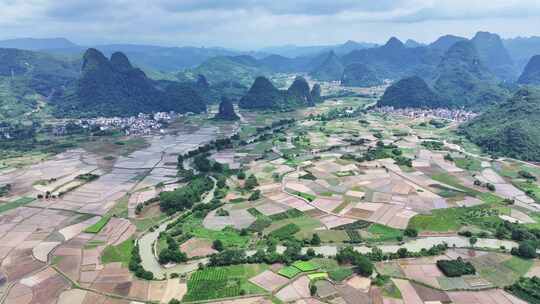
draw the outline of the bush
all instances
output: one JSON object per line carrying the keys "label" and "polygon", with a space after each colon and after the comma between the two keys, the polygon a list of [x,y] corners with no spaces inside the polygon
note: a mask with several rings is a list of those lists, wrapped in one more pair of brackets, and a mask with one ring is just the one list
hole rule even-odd
{"label": "bush", "polygon": [[438,268],[448,277],[459,277],[463,275],[473,274],[477,273],[474,267],[470,262],[465,262],[460,256],[455,260],[440,260],[436,263]]}
{"label": "bush", "polygon": [[246,179],[244,187],[247,190],[251,190],[258,186],[259,185],[256,177],[252,174]]}
{"label": "bush", "polygon": [[525,241],[520,243],[518,248],[513,248],[511,251],[512,254],[523,258],[529,259],[533,259],[537,257],[536,248],[533,243],[529,241]]}
{"label": "bush", "polygon": [[405,228],[404,234],[405,236],[410,237],[417,237],[418,235],[418,231],[414,228],[407,228],[406,230]]}
{"label": "bush", "polygon": [[261,192],[260,190],[256,190],[249,196],[248,201],[255,201],[261,198]]}
{"label": "bush", "polygon": [[356,267],[355,266],[355,271],[361,275],[367,277],[371,276],[373,272],[374,266],[373,264],[366,256],[362,255],[358,255],[353,262],[353,263]]}

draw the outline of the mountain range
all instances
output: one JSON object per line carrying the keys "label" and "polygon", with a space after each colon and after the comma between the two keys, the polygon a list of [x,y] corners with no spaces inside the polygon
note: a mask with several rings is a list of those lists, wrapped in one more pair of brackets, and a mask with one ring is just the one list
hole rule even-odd
{"label": "mountain range", "polygon": [[158,82],[148,78],[143,71],[132,66],[126,55],[120,52],[114,52],[108,60],[99,50],[89,48],[84,54],[80,77],[64,90],[55,94],[53,101],[55,108],[55,115],[62,117],[66,116],[77,117],[116,116],[124,116],[135,115],[141,112],[146,113],[157,111],[175,111],[181,113],[191,112],[198,113],[206,110],[206,105],[203,99],[192,86],[177,82],[162,81]]}
{"label": "mountain range", "polygon": [[502,155],[524,160],[535,161],[540,161],[540,130],[538,126],[540,123],[540,91],[536,88],[526,87],[521,89],[511,98],[506,101],[492,107],[476,118],[462,126],[460,130],[472,141],[480,146],[486,151],[495,155]]}
{"label": "mountain range", "polygon": [[320,96],[313,96],[311,92],[317,93],[319,87],[314,86],[313,90],[310,88],[308,82],[302,77],[298,76],[287,90],[279,90],[266,78],[261,76],[256,78],[253,84],[245,96],[240,100],[239,104],[240,108],[256,110],[287,110],[300,107],[314,106],[315,102]]}

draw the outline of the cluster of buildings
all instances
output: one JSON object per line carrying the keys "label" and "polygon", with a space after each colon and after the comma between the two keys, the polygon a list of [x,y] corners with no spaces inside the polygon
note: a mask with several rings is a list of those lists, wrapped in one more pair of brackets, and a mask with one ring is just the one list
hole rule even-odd
{"label": "cluster of buildings", "polygon": [[388,114],[395,114],[405,116],[413,119],[420,118],[435,118],[448,120],[460,123],[467,121],[479,115],[476,113],[461,109],[454,109],[438,108],[432,109],[410,108],[404,108],[396,109],[393,107],[378,107],[371,110],[379,113]]}
{"label": "cluster of buildings", "polygon": [[56,135],[61,135],[69,133],[70,124],[84,129],[106,131],[107,130],[122,130],[127,135],[148,135],[157,130],[161,131],[165,123],[169,122],[183,115],[175,112],[158,112],[150,114],[140,113],[136,116],[124,117],[102,117],[82,119],[71,120],[68,122],[55,126],[53,133]]}

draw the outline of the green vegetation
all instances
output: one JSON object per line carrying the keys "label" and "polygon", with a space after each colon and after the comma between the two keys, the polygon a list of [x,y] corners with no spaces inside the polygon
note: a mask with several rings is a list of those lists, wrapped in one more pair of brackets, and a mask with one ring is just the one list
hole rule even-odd
{"label": "green vegetation", "polygon": [[11,189],[11,184],[4,184],[6,185],[1,185],[0,188],[0,197],[7,196]]}
{"label": "green vegetation", "polygon": [[303,198],[309,202],[311,202],[315,200],[317,196],[310,194],[297,191],[296,191],[292,193]]}
{"label": "green vegetation", "polygon": [[116,262],[121,262],[124,267],[127,267],[132,257],[132,253],[134,248],[134,240],[131,238],[116,246],[108,245],[104,250],[101,256],[102,263],[106,264]]}
{"label": "green vegetation", "polygon": [[324,272],[318,272],[316,273],[308,274],[308,277],[311,282],[313,282],[319,280],[323,280],[328,278],[328,273]]}
{"label": "green vegetation", "polygon": [[353,273],[352,269],[348,268],[338,268],[327,272],[329,273],[328,274],[329,278],[335,282],[341,282],[352,275]]}
{"label": "green vegetation", "polygon": [[203,194],[211,190],[215,184],[209,177],[195,177],[186,185],[173,191],[166,192],[162,192],[159,194],[160,202],[160,206],[162,210],[170,214],[171,214],[177,211],[181,211],[192,207],[194,203],[199,202]]}
{"label": "green vegetation", "polygon": [[540,85],[540,55],[536,55],[532,57],[531,58],[523,71],[523,72],[519,78],[518,83],[523,84],[536,85]]}
{"label": "green vegetation", "polygon": [[371,87],[380,85],[383,83],[372,70],[365,65],[361,63],[352,63],[344,68],[343,74],[341,78],[341,84],[345,86],[362,87]]}
{"label": "green vegetation", "polygon": [[482,167],[481,166],[481,162],[475,158],[473,158],[468,156],[464,158],[456,158],[455,161],[455,165],[459,168],[470,171],[480,171]]}
{"label": "green vegetation", "polygon": [[220,120],[232,121],[239,120],[240,118],[236,113],[233,106],[232,101],[228,98],[223,96],[219,105],[219,111],[214,118]]}
{"label": "green vegetation", "polygon": [[476,273],[476,271],[472,263],[464,261],[460,256],[455,260],[438,260],[436,264],[439,269],[448,277],[459,277],[465,275],[472,275]]}
{"label": "green vegetation", "polygon": [[344,71],[343,65],[340,60],[334,52],[330,51],[320,65],[319,65],[309,74],[312,78],[323,81],[337,81],[341,79]]}
{"label": "green vegetation", "polygon": [[95,49],[89,49],[84,53],[81,77],[58,96],[55,102],[55,115],[60,116],[88,117],[103,116],[124,116],[161,111],[175,111],[179,113],[192,112],[197,114],[206,110],[206,103],[190,85],[177,82],[164,82],[158,86],[152,81],[139,69],[133,67],[126,56],[119,52],[113,53],[109,61],[102,53]]}
{"label": "green vegetation", "polygon": [[279,240],[283,240],[292,238],[295,234],[301,230],[299,226],[293,223],[291,223],[270,232],[269,237],[272,238]]}
{"label": "green vegetation", "polygon": [[444,232],[453,231],[458,231],[463,225],[473,225],[482,228],[494,230],[497,224],[502,223],[502,221],[498,216],[499,210],[486,205],[480,205],[482,206],[453,208],[433,210],[431,215],[417,215],[413,217],[409,223],[408,227],[420,231]]}
{"label": "green vegetation", "polygon": [[250,109],[261,109],[286,110],[301,107],[315,105],[307,81],[302,77],[297,77],[287,91],[281,91],[274,86],[267,78],[261,76],[256,78],[253,84],[246,95],[240,100],[239,105],[241,108]]}
{"label": "green vegetation", "polygon": [[6,211],[17,208],[18,207],[23,206],[32,202],[36,199],[28,197],[22,197],[12,202],[11,202],[0,204],[0,213],[6,212]]}
{"label": "green vegetation", "polygon": [[290,279],[302,272],[297,268],[292,266],[288,266],[279,270],[278,274],[279,274]]}
{"label": "green vegetation", "polygon": [[405,108],[409,107],[420,108],[435,108],[440,106],[440,99],[429,87],[423,79],[417,76],[402,79],[390,86],[381,98],[378,103],[379,106],[391,106],[395,108]]}
{"label": "green vegetation", "polygon": [[401,230],[397,229],[387,226],[379,224],[374,224],[370,225],[367,231],[372,235],[370,238],[371,241],[377,241],[382,242],[386,241],[395,240],[403,237],[403,233]]}
{"label": "green vegetation", "polygon": [[265,290],[249,282],[248,279],[256,275],[266,268],[266,265],[254,264],[252,265],[239,265],[223,267],[210,267],[194,272],[189,278],[187,282],[188,289],[187,293],[182,300],[188,302],[233,297],[251,294],[266,294]]}
{"label": "green vegetation", "polygon": [[532,88],[523,88],[516,93],[512,98],[507,101],[494,106],[481,115],[461,127],[460,131],[466,135],[471,141],[479,145],[487,152],[495,155],[511,157],[524,160],[536,161],[540,161],[540,129],[533,126],[540,124],[540,91]]}
{"label": "green vegetation", "polygon": [[473,43],[469,41],[460,41],[451,46],[442,59],[440,63],[437,67],[437,77],[434,83],[434,88],[441,98],[441,105],[452,108],[465,107],[480,109],[484,106],[497,103],[504,100],[507,96],[507,91],[498,85],[498,81],[488,68],[484,66],[480,57]]}
{"label": "green vegetation", "polygon": [[498,287],[504,287],[512,284],[525,274],[529,270],[532,265],[533,261],[514,257],[512,259],[502,263],[494,261],[490,259],[482,259],[480,258],[471,260],[478,274]]}
{"label": "green vegetation", "polygon": [[304,272],[308,272],[316,270],[320,268],[320,266],[312,262],[308,261],[297,261],[292,264],[292,266],[297,268],[301,271]]}
{"label": "green vegetation", "polygon": [[76,178],[83,181],[88,182],[93,181],[99,178],[99,175],[94,174],[90,173],[87,173],[79,175]]}
{"label": "green vegetation", "polygon": [[531,278],[521,278],[516,282],[510,286],[507,287],[506,290],[525,301],[529,303],[536,304],[540,304],[540,278],[536,277]]}
{"label": "green vegetation", "polygon": [[98,222],[97,222],[91,226],[85,229],[84,232],[89,233],[96,234],[100,232],[110,220],[111,216],[106,215],[102,217],[101,218]]}

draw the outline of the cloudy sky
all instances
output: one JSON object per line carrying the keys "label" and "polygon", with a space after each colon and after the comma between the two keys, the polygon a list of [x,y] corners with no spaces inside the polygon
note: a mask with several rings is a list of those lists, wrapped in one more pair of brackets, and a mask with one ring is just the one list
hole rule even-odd
{"label": "cloudy sky", "polygon": [[384,43],[390,36],[396,36],[404,41],[410,38],[423,42],[429,42],[444,34],[453,34],[469,37],[479,30],[495,31],[504,37],[540,35],[540,0],[535,0],[0,0],[0,39],[20,37],[65,37],[77,43],[87,45],[107,43],[139,43],[178,46],[188,45],[199,46],[219,46],[241,49],[253,49],[267,46],[288,44],[305,45],[339,43],[350,40]]}

